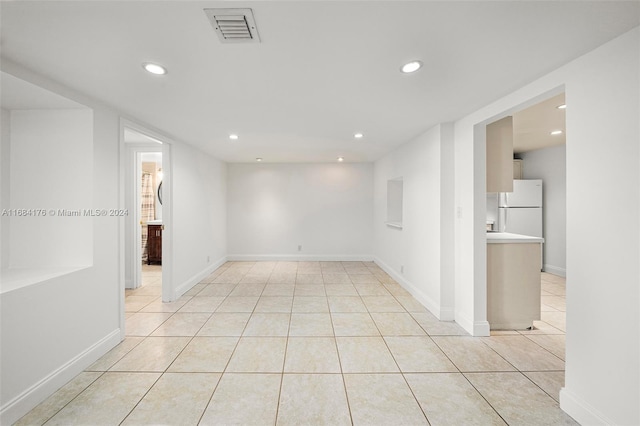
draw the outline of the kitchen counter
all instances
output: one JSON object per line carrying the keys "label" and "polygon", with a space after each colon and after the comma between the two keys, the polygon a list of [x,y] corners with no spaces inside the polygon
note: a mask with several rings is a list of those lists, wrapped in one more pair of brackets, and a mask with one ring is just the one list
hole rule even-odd
{"label": "kitchen counter", "polygon": [[487,244],[522,244],[541,243],[545,242],[543,238],[510,233],[496,232],[486,232]]}

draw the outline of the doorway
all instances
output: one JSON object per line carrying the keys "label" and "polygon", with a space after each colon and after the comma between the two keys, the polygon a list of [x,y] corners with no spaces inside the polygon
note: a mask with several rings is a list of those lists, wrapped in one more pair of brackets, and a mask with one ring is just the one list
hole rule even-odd
{"label": "doorway", "polygon": [[129,214],[125,219],[123,232],[121,278],[122,276],[121,329],[124,334],[127,306],[132,300],[141,303],[150,298],[158,302],[170,302],[173,296],[171,277],[172,264],[171,243],[171,141],[163,136],[129,121],[121,120],[122,203]]}

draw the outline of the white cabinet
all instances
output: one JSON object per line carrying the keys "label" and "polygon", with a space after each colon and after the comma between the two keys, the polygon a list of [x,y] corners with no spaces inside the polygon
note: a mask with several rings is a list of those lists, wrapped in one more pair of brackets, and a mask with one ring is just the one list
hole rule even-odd
{"label": "white cabinet", "polygon": [[513,192],[513,164],[513,121],[511,116],[509,116],[490,124],[486,128],[486,192]]}

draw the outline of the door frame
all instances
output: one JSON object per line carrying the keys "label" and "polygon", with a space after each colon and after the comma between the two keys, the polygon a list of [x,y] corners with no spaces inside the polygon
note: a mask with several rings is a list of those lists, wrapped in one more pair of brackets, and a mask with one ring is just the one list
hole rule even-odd
{"label": "door frame", "polygon": [[[141,276],[141,261],[135,262],[136,259],[141,259],[141,237],[140,232],[134,232],[140,228],[139,205],[140,181],[141,177],[137,176],[139,155],[143,152],[162,152],[163,186],[163,222],[164,226],[162,244],[163,259],[162,264],[162,302],[170,302],[174,300],[173,281],[173,214],[172,151],[173,140],[159,132],[122,117],[121,116],[119,133],[120,145],[120,206],[129,213],[121,223],[120,229],[119,266],[120,323],[121,337],[125,338],[125,308],[124,299],[126,286],[139,281]],[[133,130],[159,142],[141,143],[125,143],[125,129]],[[127,277],[127,262],[133,262],[137,267],[129,266],[132,271],[132,277]]]}

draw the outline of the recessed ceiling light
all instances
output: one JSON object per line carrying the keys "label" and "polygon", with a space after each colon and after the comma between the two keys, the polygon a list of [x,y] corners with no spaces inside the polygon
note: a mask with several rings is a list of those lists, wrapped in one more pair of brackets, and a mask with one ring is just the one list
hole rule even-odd
{"label": "recessed ceiling light", "polygon": [[342,157],[338,157],[337,160],[339,162],[343,162],[344,160],[344,158]]}
{"label": "recessed ceiling light", "polygon": [[563,131],[561,130],[555,130],[551,132],[551,135],[558,135],[563,133]]}
{"label": "recessed ceiling light", "polygon": [[229,139],[234,140],[238,140],[239,136],[236,134],[230,134],[229,137]]}
{"label": "recessed ceiling light", "polygon": [[401,71],[404,73],[412,73],[416,71],[422,67],[422,62],[417,60],[415,60],[405,64],[401,67]]}
{"label": "recessed ceiling light", "polygon": [[148,72],[157,75],[162,75],[167,74],[167,70],[163,66],[153,63],[151,63],[147,62],[142,64],[144,69]]}
{"label": "recessed ceiling light", "polygon": [[363,136],[363,133],[355,133],[354,136],[354,138],[359,139],[363,138],[364,134]]}
{"label": "recessed ceiling light", "polygon": [[562,104],[562,105],[557,106],[557,109],[566,109],[566,104]]}
{"label": "recessed ceiling light", "polygon": [[256,158],[257,163],[258,162],[262,162],[263,159],[261,158]]}

